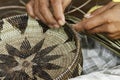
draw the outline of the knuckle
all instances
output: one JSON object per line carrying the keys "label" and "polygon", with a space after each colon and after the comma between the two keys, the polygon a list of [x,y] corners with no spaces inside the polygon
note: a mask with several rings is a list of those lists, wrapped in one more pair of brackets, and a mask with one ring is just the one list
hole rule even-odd
{"label": "knuckle", "polygon": [[40,5],[40,11],[42,9],[43,10],[45,6],[46,5]]}
{"label": "knuckle", "polygon": [[104,15],[103,18],[104,21],[108,23],[109,23],[113,21],[109,18],[109,15]]}
{"label": "knuckle", "polygon": [[39,4],[39,8],[42,9],[43,9],[47,6],[46,3],[42,2]]}
{"label": "knuckle", "polygon": [[109,14],[107,18],[106,16],[106,22],[110,23],[113,22],[113,19],[109,18],[111,17]]}
{"label": "knuckle", "polygon": [[111,23],[111,25],[110,23],[107,27],[109,33],[114,33],[118,30],[115,28],[115,25]]}
{"label": "knuckle", "polygon": [[38,14],[39,11],[37,9],[34,11],[36,13],[34,14]]}
{"label": "knuckle", "polygon": [[49,0],[53,3],[57,0]]}
{"label": "knuckle", "polygon": [[57,20],[61,20],[62,19],[60,15],[55,15],[55,17]]}
{"label": "knuckle", "polygon": [[39,10],[42,14],[46,9],[46,5],[42,5],[39,9]]}
{"label": "knuckle", "polygon": [[53,4],[57,2],[57,0],[49,0],[52,2],[50,3],[54,3]]}
{"label": "knuckle", "polygon": [[50,0],[52,4],[52,5],[56,5],[57,6],[59,4],[61,0]]}
{"label": "knuckle", "polygon": [[48,21],[48,23],[53,25],[57,23],[53,21]]}
{"label": "knuckle", "polygon": [[115,21],[117,21],[117,17],[114,15],[118,15],[116,14],[117,12],[117,10],[113,9],[109,10],[105,13],[106,22],[111,23]]}
{"label": "knuckle", "polygon": [[89,26],[89,22],[87,22],[83,24],[84,29],[86,30],[90,30]]}
{"label": "knuckle", "polygon": [[102,14],[102,16],[101,16],[105,22],[111,23],[113,20],[111,18],[112,16],[110,11],[105,12],[107,13]]}
{"label": "knuckle", "polygon": [[51,20],[48,20],[48,24],[49,23],[53,25],[58,23],[53,19],[49,19]]}
{"label": "knuckle", "polygon": [[37,10],[34,11],[34,12],[37,17],[39,15],[39,11]]}

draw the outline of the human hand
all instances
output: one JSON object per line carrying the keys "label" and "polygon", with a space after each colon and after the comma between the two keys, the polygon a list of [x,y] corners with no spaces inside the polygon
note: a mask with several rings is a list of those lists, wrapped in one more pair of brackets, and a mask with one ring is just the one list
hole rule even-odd
{"label": "human hand", "polygon": [[108,37],[112,39],[120,39],[120,3],[111,2],[105,6],[102,7],[91,13],[91,17],[86,19],[85,19],[79,23],[74,26],[74,28],[78,31],[86,31],[88,33],[92,34],[99,33],[103,33]]}
{"label": "human hand", "polygon": [[33,17],[34,18],[35,18],[39,19],[50,27],[53,28],[58,28],[63,25],[65,24],[65,20],[64,13],[65,8],[70,4],[71,0],[31,0],[27,3],[26,8],[27,10],[29,15]]}

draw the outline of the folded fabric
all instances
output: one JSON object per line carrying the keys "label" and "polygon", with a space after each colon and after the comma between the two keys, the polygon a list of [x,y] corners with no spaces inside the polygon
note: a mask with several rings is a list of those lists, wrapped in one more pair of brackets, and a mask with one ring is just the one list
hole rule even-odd
{"label": "folded fabric", "polygon": [[120,78],[120,66],[117,66],[111,69],[106,69],[102,71],[95,72],[85,75],[74,78],[68,80],[119,80]]}
{"label": "folded fabric", "polygon": [[107,68],[108,69],[112,67],[114,67],[120,65],[119,61],[120,62],[119,56],[118,58],[115,54],[112,54],[114,53],[103,46],[104,45],[99,44],[99,42],[95,41],[96,40],[90,38],[90,37],[85,36],[87,35],[80,35],[81,41],[83,43],[81,43],[83,58],[83,74],[87,74],[93,72],[103,70]]}

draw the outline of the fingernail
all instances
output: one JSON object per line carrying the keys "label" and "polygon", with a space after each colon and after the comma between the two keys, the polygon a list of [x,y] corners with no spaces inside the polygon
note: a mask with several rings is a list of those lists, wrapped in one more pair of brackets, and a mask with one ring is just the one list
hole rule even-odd
{"label": "fingernail", "polygon": [[90,18],[94,16],[90,14],[92,13],[88,13],[83,16],[86,18]]}
{"label": "fingernail", "polygon": [[60,26],[56,24],[52,25],[56,28],[59,28]]}
{"label": "fingernail", "polygon": [[34,18],[37,20],[39,20],[39,18],[37,17]]}
{"label": "fingernail", "polygon": [[61,20],[58,21],[59,25],[63,26],[65,23],[65,21]]}
{"label": "fingernail", "polygon": [[48,25],[48,27],[53,28],[53,25]]}

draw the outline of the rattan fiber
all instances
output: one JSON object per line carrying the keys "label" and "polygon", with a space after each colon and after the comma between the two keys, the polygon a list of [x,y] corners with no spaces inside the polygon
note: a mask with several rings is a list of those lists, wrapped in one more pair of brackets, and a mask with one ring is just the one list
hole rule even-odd
{"label": "rattan fiber", "polygon": [[[0,46],[0,79],[5,80],[65,80],[71,77],[74,71],[78,65],[81,65],[82,59],[82,57],[80,47],[80,42],[76,32],[71,28],[70,29],[69,24],[67,24],[63,27],[59,29],[51,29],[41,22],[33,19],[29,17],[25,14],[26,15],[19,15],[8,18],[1,20],[1,28],[0,39],[1,37]],[[81,66],[78,67],[81,68]]]}

